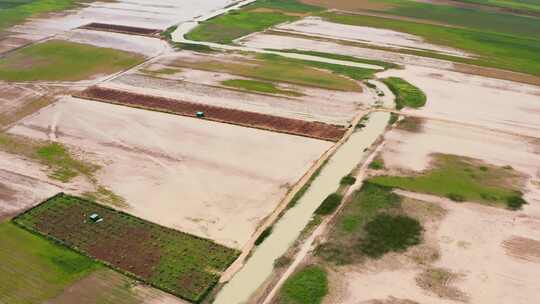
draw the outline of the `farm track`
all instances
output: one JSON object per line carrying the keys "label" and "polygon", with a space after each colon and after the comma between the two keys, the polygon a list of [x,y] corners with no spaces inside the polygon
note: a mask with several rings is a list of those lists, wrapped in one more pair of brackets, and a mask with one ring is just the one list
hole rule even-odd
{"label": "farm track", "polygon": [[119,33],[132,35],[136,35],[152,37],[158,37],[162,30],[127,26],[114,24],[94,23],[89,23],[91,24],[84,25],[78,28],[83,29],[97,31],[101,31]]}
{"label": "farm track", "polygon": [[204,112],[203,119],[276,132],[307,137],[335,142],[339,141],[345,133],[346,129],[338,126],[317,122],[311,122],[245,111],[218,107],[166,98],[140,94],[117,90],[94,87],[88,89],[74,96],[74,97],[121,105],[191,117],[196,117],[196,112]]}

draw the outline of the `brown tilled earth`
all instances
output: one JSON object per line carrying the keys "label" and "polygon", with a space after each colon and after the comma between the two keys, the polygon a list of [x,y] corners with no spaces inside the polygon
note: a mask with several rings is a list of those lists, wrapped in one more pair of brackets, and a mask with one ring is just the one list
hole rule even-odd
{"label": "brown tilled earth", "polygon": [[84,25],[79,28],[84,29],[99,31],[115,32],[119,33],[135,35],[150,36],[155,36],[159,34],[162,30],[137,27],[127,26],[114,24],[96,23],[89,23],[91,24]]}
{"label": "brown tilled earth", "polygon": [[192,117],[196,117],[196,113],[200,111],[204,113],[204,119],[283,133],[303,136],[330,141],[339,141],[346,131],[344,128],[319,122],[311,122],[244,111],[188,102],[161,97],[152,96],[111,89],[92,87],[80,93],[77,97],[139,108],[143,108],[186,116]]}

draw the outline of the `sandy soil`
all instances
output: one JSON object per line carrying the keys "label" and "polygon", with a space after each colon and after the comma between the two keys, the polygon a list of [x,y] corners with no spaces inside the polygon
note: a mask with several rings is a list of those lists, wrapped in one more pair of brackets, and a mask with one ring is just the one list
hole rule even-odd
{"label": "sandy soil", "polygon": [[[186,69],[182,69],[173,79],[163,79],[145,75],[135,74],[123,76],[101,86],[103,87],[177,99],[192,102],[267,114],[310,121],[316,121],[347,126],[356,113],[365,107],[365,103],[369,100],[367,94],[326,90],[292,86],[283,87],[283,89],[293,90],[305,94],[305,96],[297,97],[250,93],[224,87],[220,85],[221,80],[243,78],[232,75]],[[207,80],[199,81],[199,78]]]}
{"label": "sandy soil", "polygon": [[407,64],[425,66],[443,69],[453,69],[453,63],[447,61],[387,51],[349,45],[340,44],[338,39],[323,39],[321,40],[283,35],[277,35],[263,32],[257,34],[248,36],[238,41],[246,47],[266,49],[295,49],[307,51],[316,51],[330,53],[334,53],[362,58],[392,62],[400,64]]}
{"label": "sandy soil", "polygon": [[296,182],[319,156],[330,147],[331,143],[322,141],[159,113],[88,101],[67,98],[20,122],[10,132],[38,138],[46,138],[51,135],[39,130],[48,130],[51,125],[55,126],[57,140],[96,155],[104,167],[98,174],[99,182],[126,199],[129,206],[126,211],[151,221],[203,237],[208,237],[228,246],[239,248],[247,241],[261,220],[272,212],[292,184]]}
{"label": "sandy soil", "polygon": [[395,76],[404,78],[424,91],[429,99],[426,106],[418,110],[404,110],[408,113],[425,117],[455,121],[465,124],[471,124],[506,132],[535,137],[540,137],[540,87],[513,82],[446,71],[442,74],[440,70],[429,68],[408,66],[404,69],[387,71],[377,75],[381,77]]}
{"label": "sandy soil", "polygon": [[0,221],[8,217],[14,216],[22,211],[39,203],[49,197],[61,191],[63,186],[58,183],[54,183],[49,180],[45,172],[46,168],[40,165],[21,158],[17,156],[5,153],[0,151]]}
{"label": "sandy soil", "polygon": [[384,47],[403,48],[417,50],[429,50],[444,54],[463,57],[468,57],[466,53],[455,49],[434,45],[426,42],[420,37],[408,34],[390,30],[369,27],[348,25],[329,22],[317,17],[307,17],[298,21],[277,26],[275,30],[304,34],[319,37],[361,42]]}
{"label": "sandy soil", "polygon": [[[469,299],[468,303],[533,303],[540,299],[534,283],[540,278],[537,262],[526,261],[508,254],[503,244],[517,235],[525,236],[529,241],[540,240],[540,219],[509,211],[472,204],[456,204],[445,199],[435,198],[432,202],[446,209],[447,213],[438,227],[427,232],[434,234],[438,243],[440,257],[431,267],[448,269],[458,274],[460,278],[448,283],[453,287],[465,293]],[[460,303],[439,297],[419,287],[416,283],[416,278],[420,272],[419,268],[410,265],[390,270],[385,270],[364,268],[352,271],[338,272],[335,276],[343,282],[343,289],[338,292],[339,296],[327,299],[326,303],[374,303],[369,301],[393,298],[412,300],[419,303]],[[431,197],[413,197],[431,200]]]}
{"label": "sandy soil", "polygon": [[215,0],[201,1],[189,0],[185,1],[167,0],[162,1],[158,4],[150,0],[121,0],[117,1],[108,1],[91,3],[79,10],[54,14],[49,14],[45,17],[33,19],[24,24],[13,27],[9,31],[13,34],[7,37],[12,40],[0,41],[0,52],[9,50],[10,46],[17,47],[22,43],[14,43],[13,39],[19,39],[35,41],[51,37],[92,22],[109,23],[146,28],[165,29],[177,23],[190,20],[204,14],[211,13],[236,1],[230,0]]}
{"label": "sandy soil", "polygon": [[474,127],[461,126],[457,124],[451,123],[427,120],[423,125],[423,131],[419,133],[412,133],[396,129],[386,134],[387,146],[382,155],[387,168],[397,170],[402,169],[420,171],[428,167],[431,153],[442,153],[459,155],[479,159],[498,166],[504,166],[508,165],[527,176],[526,193],[525,198],[531,203],[524,207],[528,214],[540,217],[540,141],[491,131]]}

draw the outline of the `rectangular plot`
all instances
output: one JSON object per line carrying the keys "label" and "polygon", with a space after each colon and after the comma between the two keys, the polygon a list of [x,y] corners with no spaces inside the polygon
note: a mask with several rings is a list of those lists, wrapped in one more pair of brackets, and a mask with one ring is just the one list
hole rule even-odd
{"label": "rectangular plot", "polygon": [[[238,251],[219,245],[208,240],[170,229],[77,197],[60,193],[14,219],[15,223],[60,242],[125,273],[130,274],[156,287],[191,301],[199,302],[218,281],[220,272],[224,271],[237,257]],[[98,214],[101,220],[95,221],[91,219],[91,214]]]}
{"label": "rectangular plot", "polygon": [[137,27],[128,26],[112,24],[98,23],[89,23],[91,24],[84,25],[79,28],[83,29],[99,31],[113,32],[133,35],[150,36],[158,36],[162,30]]}
{"label": "rectangular plot", "polygon": [[111,89],[92,87],[82,92],[77,97],[117,104],[159,111],[192,117],[196,117],[198,112],[202,112],[204,115],[203,119],[227,123],[283,133],[302,136],[331,141],[339,141],[347,130],[339,126],[331,125],[319,122],[312,122],[269,115],[233,109],[224,108],[182,101],[161,97],[152,96]]}

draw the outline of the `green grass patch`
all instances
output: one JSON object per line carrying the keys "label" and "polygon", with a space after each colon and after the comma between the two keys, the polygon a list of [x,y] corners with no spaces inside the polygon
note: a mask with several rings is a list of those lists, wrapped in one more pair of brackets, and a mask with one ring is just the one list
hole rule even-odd
{"label": "green grass patch", "polygon": [[299,19],[296,17],[287,15],[277,12],[254,12],[242,10],[240,11],[232,11],[228,13],[203,22],[193,30],[186,34],[186,39],[197,41],[204,41],[225,44],[231,44],[234,40],[252,33],[261,31],[272,26],[285,22]]}
{"label": "green grass patch", "polygon": [[20,49],[0,59],[0,80],[13,81],[75,81],[84,80],[98,75],[111,74],[128,68],[143,62],[143,57],[135,54],[106,48],[101,48],[89,45],[58,40],[52,40]]}
{"label": "green grass patch", "polygon": [[[516,197],[522,198],[518,188],[522,182],[521,178],[515,171],[495,166],[485,164],[478,160],[453,155],[437,154],[434,159],[433,167],[420,174],[413,176],[378,176],[371,178],[370,182],[389,187],[393,187],[411,191],[431,194],[450,198],[456,201],[470,201],[495,206],[510,207],[524,204],[517,204]],[[488,166],[489,170],[481,169]]]}
{"label": "green grass patch", "polygon": [[401,109],[405,107],[415,108],[419,108],[424,106],[427,100],[426,95],[417,87],[411,84],[405,80],[401,78],[395,77],[390,77],[381,80],[389,87],[396,97],[395,102],[397,109]]}
{"label": "green grass patch", "polygon": [[310,5],[303,4],[295,0],[260,0],[239,10],[234,10],[227,13],[203,22],[190,32],[186,34],[186,38],[190,40],[212,42],[226,44],[231,44],[234,40],[253,33],[265,30],[270,27],[284,22],[288,22],[300,19],[299,15],[322,10],[322,8]]}
{"label": "green grass patch", "polygon": [[371,169],[375,170],[379,170],[384,169],[384,161],[380,158],[374,160],[367,166]]}
{"label": "green grass patch", "polygon": [[298,97],[305,95],[292,90],[286,90],[277,88],[275,84],[269,82],[265,82],[256,80],[240,79],[232,79],[230,80],[226,80],[222,82],[223,85],[247,91],[250,91],[259,93],[278,94]]}
{"label": "green grass patch", "polygon": [[[483,66],[503,69],[540,76],[540,62],[538,55],[540,51],[540,40],[529,37],[520,37],[512,35],[462,28],[455,28],[425,23],[370,16],[340,14],[330,12],[321,14],[321,16],[329,21],[338,23],[386,29],[407,33],[419,36],[431,43],[460,49],[478,56],[478,58],[464,58],[424,51],[412,51],[408,53],[424,56]],[[399,52],[408,52],[403,49]]]}
{"label": "green grass patch", "polygon": [[88,275],[95,270],[100,268],[99,264],[84,256],[50,242],[40,237],[26,231],[8,222],[0,223],[0,303],[16,303],[20,304],[43,303],[61,294],[67,286]]}
{"label": "green grass patch", "polygon": [[477,4],[490,6],[502,8],[507,9],[521,13],[529,13],[540,14],[540,3],[536,0],[457,0],[460,2]]}
{"label": "green grass patch", "polygon": [[322,215],[329,215],[333,213],[341,203],[343,198],[340,194],[336,193],[332,193],[327,197],[325,198],[319,207],[315,210],[315,214]]}
{"label": "green grass patch", "polygon": [[345,185],[349,186],[354,184],[356,182],[356,178],[354,177],[349,174],[349,175],[344,176],[340,181],[340,185]]}
{"label": "green grass patch", "polygon": [[409,247],[419,244],[421,242],[422,228],[421,224],[415,219],[401,215],[396,216],[385,214],[378,215],[363,228],[367,233],[360,246],[360,250],[366,255],[373,258],[378,258],[389,252],[399,252],[404,251]]}
{"label": "green grass patch", "polygon": [[81,175],[85,176],[91,180],[94,180],[93,174],[100,168],[98,166],[75,157],[66,147],[59,143],[53,142],[42,142],[3,133],[0,133],[0,149],[8,153],[20,155],[38,161],[50,168],[49,177],[63,182],[69,182],[75,177]]}
{"label": "green grass patch", "polygon": [[[238,256],[238,251],[224,247],[213,242],[152,223],[81,198],[63,194],[59,194],[14,219],[15,223],[35,232],[39,233],[95,259],[103,262],[124,273],[135,277],[158,288],[193,302],[200,302],[218,281],[219,276]],[[104,220],[96,223],[88,217],[95,212]]]}
{"label": "green grass patch", "polygon": [[323,268],[316,266],[308,266],[291,276],[285,283],[281,289],[279,303],[282,304],[316,304],[321,303],[323,298],[328,292],[328,281],[326,272]]}

